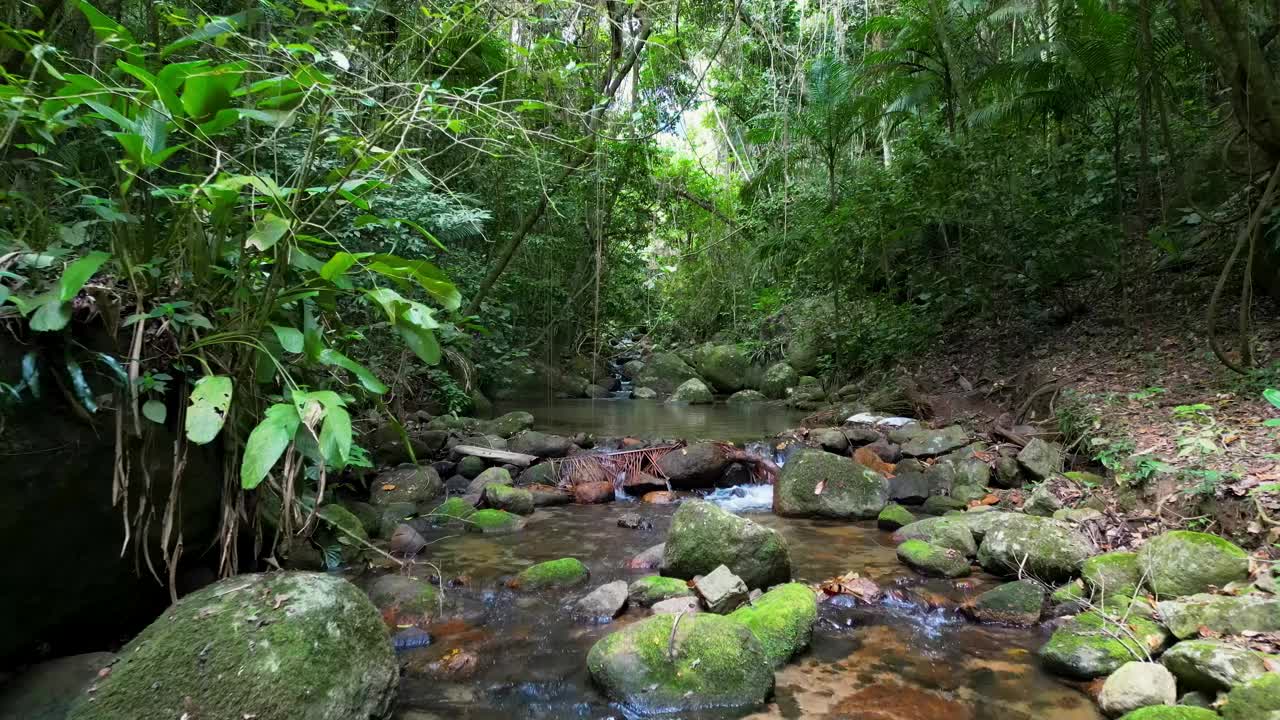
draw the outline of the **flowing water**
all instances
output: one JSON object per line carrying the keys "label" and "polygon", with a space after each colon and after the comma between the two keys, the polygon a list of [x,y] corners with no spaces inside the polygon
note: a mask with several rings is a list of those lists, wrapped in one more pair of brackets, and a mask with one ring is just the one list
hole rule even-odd
{"label": "flowing water", "polygon": [[631,400],[617,398],[604,400],[560,399],[500,403],[496,409],[499,414],[513,410],[525,410],[534,414],[536,430],[560,434],[591,433],[597,436],[634,436],[644,438],[677,438],[691,440],[718,440],[738,442],[760,439],[799,425],[806,412],[765,404],[728,404],[723,402],[707,405],[672,404],[654,400]]}

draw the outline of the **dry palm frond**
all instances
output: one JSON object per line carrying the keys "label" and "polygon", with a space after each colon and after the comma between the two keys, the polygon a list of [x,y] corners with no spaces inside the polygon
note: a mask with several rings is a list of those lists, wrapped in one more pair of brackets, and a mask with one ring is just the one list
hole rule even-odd
{"label": "dry palm frond", "polygon": [[660,459],[670,452],[682,447],[682,443],[670,445],[613,452],[586,453],[554,461],[560,485],[568,487],[589,482],[609,482],[619,487],[629,479],[633,479],[642,474],[648,474],[667,481],[666,476],[659,465]]}

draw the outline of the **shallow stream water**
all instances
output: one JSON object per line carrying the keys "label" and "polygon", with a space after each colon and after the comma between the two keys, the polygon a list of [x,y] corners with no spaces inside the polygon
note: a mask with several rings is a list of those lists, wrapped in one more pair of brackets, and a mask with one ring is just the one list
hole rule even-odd
{"label": "shallow stream water", "polygon": [[654,400],[602,399],[545,399],[498,403],[494,411],[498,414],[514,410],[524,410],[534,414],[536,430],[561,434],[589,433],[603,437],[634,436],[644,438],[676,438],[690,440],[714,440],[742,442],[769,437],[789,428],[797,427],[807,412],[772,405],[754,403],[730,404],[722,402],[706,405],[673,404]]}

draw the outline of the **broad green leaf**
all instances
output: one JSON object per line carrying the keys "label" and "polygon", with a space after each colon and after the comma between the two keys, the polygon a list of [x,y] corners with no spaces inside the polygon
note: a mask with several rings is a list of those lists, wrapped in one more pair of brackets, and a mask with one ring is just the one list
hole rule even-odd
{"label": "broad green leaf", "polygon": [[299,353],[303,352],[305,339],[303,333],[295,328],[281,326],[273,324],[271,327],[284,350],[291,353]]}
{"label": "broad green leaf", "polygon": [[205,119],[230,106],[233,91],[238,87],[244,74],[244,65],[239,63],[228,63],[188,76],[183,84],[182,105],[188,115],[194,119]]}
{"label": "broad green leaf", "polygon": [[1265,427],[1280,427],[1280,418],[1267,419],[1263,424]]}
{"label": "broad green leaf", "polygon": [[108,253],[95,251],[69,264],[62,274],[59,285],[59,299],[64,302],[72,300],[79,292],[87,282],[110,257]]}
{"label": "broad green leaf", "polygon": [[455,310],[460,306],[461,296],[446,274],[433,264],[424,260],[409,260],[393,255],[381,254],[373,257],[367,269],[394,279],[415,282],[442,304],[446,309]]}
{"label": "broad green leaf", "polygon": [[248,245],[264,251],[274,246],[288,231],[290,227],[289,221],[268,212],[264,217],[258,220],[247,240]]}
{"label": "broad green leaf", "polygon": [[40,303],[30,320],[30,327],[33,331],[42,332],[58,331],[64,329],[71,318],[71,304],[67,302],[60,302],[56,296],[46,295],[44,301]]}
{"label": "broad green leaf", "polygon": [[161,400],[152,399],[144,403],[141,409],[143,416],[149,420],[157,424],[163,425],[167,416],[167,407]]}
{"label": "broad green leaf", "polygon": [[196,383],[190,395],[190,406],[187,411],[185,426],[186,437],[195,444],[206,444],[216,437],[224,425],[232,399],[233,389],[232,379],[228,376],[208,375],[200,378]]}
{"label": "broad green leaf", "polygon": [[406,324],[397,325],[397,330],[408,347],[424,362],[430,365],[435,365],[440,361],[441,353],[439,345],[434,333],[430,330]]}
{"label": "broad green leaf", "polygon": [[143,60],[138,43],[127,28],[115,20],[108,17],[91,4],[85,0],[81,0],[76,4],[88,21],[90,26],[101,41],[124,52],[128,61],[136,65],[143,65]]}
{"label": "broad green leaf", "polygon": [[210,21],[195,31],[165,46],[161,51],[161,58],[166,57],[178,51],[194,45],[216,39],[223,35],[236,32],[253,22],[258,14],[258,10],[251,10],[234,15],[210,18]]}
{"label": "broad green leaf", "polygon": [[298,428],[300,421],[296,410],[291,403],[277,403],[268,408],[264,418],[251,432],[246,442],[241,467],[241,481],[243,489],[254,489],[262,482],[287,448]]}
{"label": "broad green leaf", "polygon": [[185,115],[183,106],[173,88],[162,86],[157,77],[145,69],[124,60],[118,60],[117,65],[120,69],[139,80],[163,105],[170,115],[179,119]]}
{"label": "broad green leaf", "polygon": [[324,423],[319,436],[320,449],[327,463],[332,466],[341,468],[346,465],[349,457],[352,440],[352,429],[350,415],[344,407],[329,407],[326,413]]}
{"label": "broad green leaf", "polygon": [[331,282],[336,278],[346,273],[358,260],[373,255],[373,253],[351,253],[343,251],[337,253],[327,261],[319,271],[320,276],[324,279]]}
{"label": "broad green leaf", "polygon": [[1263,397],[1274,406],[1280,410],[1280,390],[1269,388],[1263,391]]}
{"label": "broad green leaf", "polygon": [[68,351],[64,356],[64,361],[67,373],[71,380],[74,393],[84,408],[90,413],[95,413],[98,408],[94,399],[93,394],[82,369]]}
{"label": "broad green leaf", "polygon": [[362,386],[369,392],[380,395],[386,392],[388,388],[368,369],[333,349],[327,348],[320,351],[317,359],[322,365],[339,367],[347,370],[356,376]]}
{"label": "broad green leaf", "polygon": [[365,292],[366,296],[373,300],[376,304],[380,306],[386,314],[389,322],[394,325],[398,323],[398,318],[402,310],[409,302],[395,291],[389,288],[377,288]]}

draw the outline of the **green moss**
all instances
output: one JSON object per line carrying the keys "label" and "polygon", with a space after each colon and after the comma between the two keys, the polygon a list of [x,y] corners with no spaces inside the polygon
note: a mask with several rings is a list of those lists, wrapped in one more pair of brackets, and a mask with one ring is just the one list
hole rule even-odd
{"label": "green moss", "polygon": [[767,657],[775,668],[780,667],[802,650],[809,645],[817,618],[816,598],[813,591],[803,584],[789,583],[774,588],[760,597],[752,604],[735,611],[728,616],[745,624],[759,639]]}
{"label": "green moss", "polygon": [[1214,693],[1220,691],[1224,692],[1268,673],[1267,665],[1280,658],[1219,641],[1194,639],[1177,643],[1162,656],[1161,661],[1183,687]]}
{"label": "green moss", "polygon": [[1175,636],[1185,639],[1199,635],[1202,628],[1226,635],[1237,634],[1247,631],[1272,632],[1280,631],[1280,598],[1259,592],[1239,596],[1217,595],[1204,593],[1159,602],[1157,608],[1165,624]]}
{"label": "green moss", "polygon": [[530,492],[525,489],[515,488],[502,484],[490,484],[485,489],[485,499],[488,504],[495,508],[518,514],[525,515],[532,513],[534,508],[533,498]]}
{"label": "green moss", "polygon": [[1045,591],[1036,581],[1021,580],[1002,585],[984,593],[977,598],[969,612],[978,619],[987,622],[996,622],[1017,625],[1032,625],[1040,620],[1045,599]]}
{"label": "green moss", "polygon": [[374,580],[368,587],[368,594],[372,602],[379,608],[396,607],[406,613],[427,615],[439,611],[439,594],[435,587],[425,581],[401,575],[384,575]]}
{"label": "green moss", "polygon": [[1110,552],[1087,559],[1082,565],[1081,572],[1083,580],[1095,598],[1104,598],[1109,600],[1113,598],[1131,598],[1135,593],[1141,578],[1141,572],[1138,566],[1137,554],[1129,552]]}
{"label": "green moss", "polygon": [[1175,597],[1210,591],[1211,587],[1222,587],[1232,582],[1244,580],[1248,577],[1248,555],[1243,549],[1224,539],[1211,534],[1186,531],[1172,531],[1148,540],[1138,552],[1138,562],[1148,587],[1160,597]]}
{"label": "green moss", "polygon": [[915,517],[904,507],[896,503],[891,503],[882,510],[879,515],[877,521],[879,528],[886,530],[895,530],[901,527],[915,522]]}
{"label": "green moss", "polygon": [[525,590],[537,590],[561,587],[572,587],[586,582],[589,576],[589,570],[577,558],[564,558],[540,563],[527,568],[518,574],[511,584],[514,587]]}
{"label": "green moss", "polygon": [[1270,720],[1280,716],[1280,674],[1270,673],[1231,690],[1227,696],[1227,702],[1222,708],[1222,716],[1228,720]]}
{"label": "green moss", "polygon": [[788,548],[780,533],[745,518],[734,515],[711,503],[699,500],[690,500],[681,504],[675,514],[665,543],[662,569],[663,575],[686,579],[710,573],[721,564],[725,565],[751,588],[765,588],[791,580],[791,563]]}
{"label": "green moss", "polygon": [[1154,653],[1163,647],[1168,638],[1163,628],[1148,620],[1136,617],[1128,617],[1124,629],[1098,612],[1088,612],[1078,616],[1055,631],[1047,644],[1041,648],[1040,655],[1050,669],[1057,673],[1080,679],[1090,679],[1110,674],[1126,662],[1145,659],[1148,653]]}
{"label": "green moss", "polygon": [[681,579],[652,575],[637,580],[631,583],[628,590],[629,602],[646,608],[658,602],[671,598],[692,596],[694,592],[688,586],[686,581]]}
{"label": "green moss", "polygon": [[939,515],[953,510],[962,511],[966,508],[966,503],[952,497],[940,495],[931,495],[926,499],[921,508],[925,513]]}
{"label": "green moss", "polygon": [[901,543],[897,549],[897,556],[901,562],[926,575],[955,578],[968,575],[971,571],[970,564],[963,554],[953,549],[940,547],[921,540],[912,539]]}
{"label": "green moss", "polygon": [[476,512],[475,508],[468,502],[460,497],[451,497],[432,510],[429,516],[434,524],[443,524],[468,518]]}
{"label": "green moss", "polygon": [[894,536],[895,540],[901,542],[905,540],[922,540],[936,546],[952,549],[967,557],[973,556],[977,550],[977,544],[967,523],[951,515],[937,518],[927,518],[907,525],[899,529]]}
{"label": "green moss", "polygon": [[1209,709],[1187,706],[1151,706],[1138,709],[1123,716],[1118,720],[1220,720],[1218,714]]}
{"label": "green moss", "polygon": [[468,531],[490,534],[497,534],[514,532],[523,528],[523,520],[518,516],[502,510],[487,509],[476,511],[466,519]]}
{"label": "green moss", "polygon": [[1051,596],[1052,603],[1056,605],[1076,602],[1084,599],[1086,595],[1082,582],[1077,580],[1065,584],[1056,589]]}

